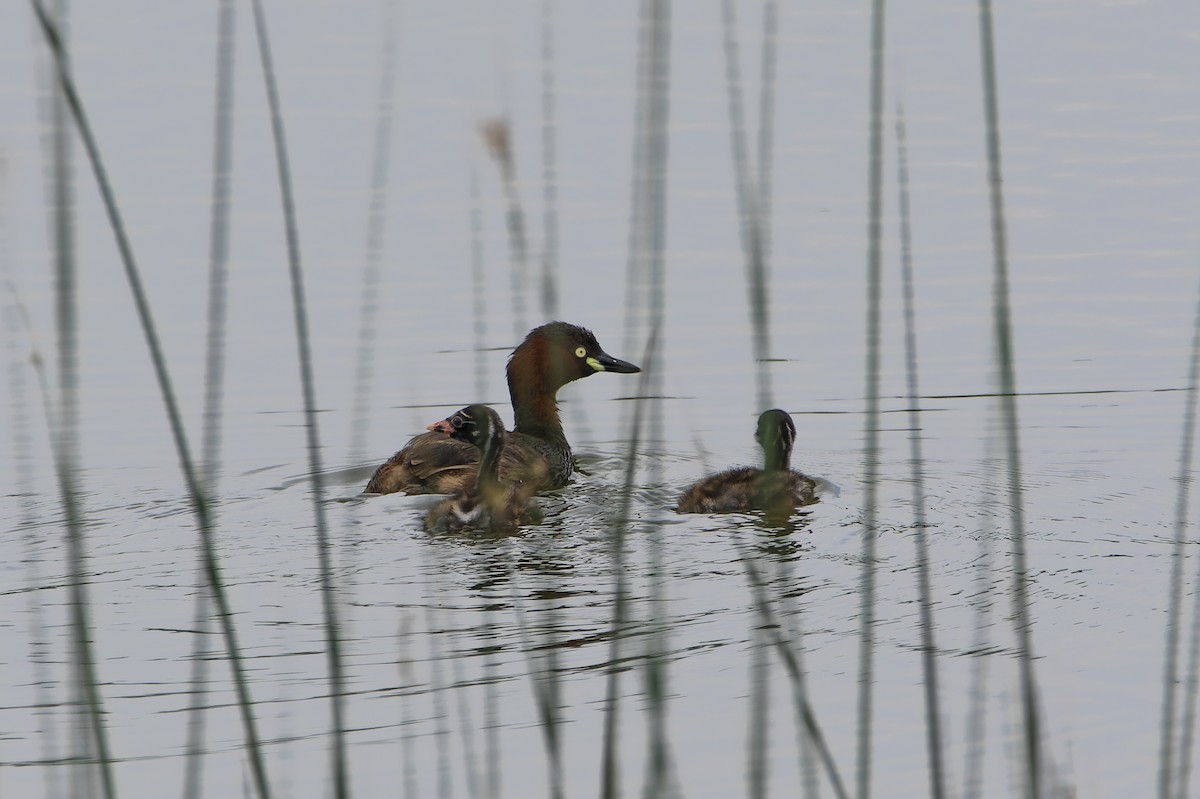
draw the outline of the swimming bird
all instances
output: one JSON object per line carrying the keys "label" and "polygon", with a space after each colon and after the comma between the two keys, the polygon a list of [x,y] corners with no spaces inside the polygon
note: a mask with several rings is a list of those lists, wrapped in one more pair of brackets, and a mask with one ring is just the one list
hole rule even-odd
{"label": "swimming bird", "polygon": [[[570,382],[599,372],[640,373],[640,367],[606,354],[589,330],[557,320],[533,329],[513,352],[507,364],[507,380],[516,422],[499,461],[500,479],[532,484],[539,490],[561,487],[569,481],[573,466],[571,451],[563,430],[556,401],[557,390]],[[368,493],[450,493],[473,484],[477,469],[478,449],[439,430],[420,434],[378,468],[364,490]]]}
{"label": "swimming bird", "polygon": [[470,405],[439,422],[429,425],[428,430],[444,433],[453,440],[465,442],[481,451],[475,482],[434,506],[425,516],[425,529],[430,532],[454,532],[466,529],[501,531],[512,530],[522,524],[541,521],[541,512],[537,505],[529,502],[536,488],[528,483],[502,481],[499,471],[501,458],[508,436],[499,415],[487,405]]}
{"label": "swimming bird", "polygon": [[812,504],[818,501],[816,494],[817,481],[790,468],[790,459],[797,430],[789,414],[779,409],[771,409],[760,414],[755,436],[764,453],[764,468],[745,467],[735,468],[704,478],[690,486],[681,496],[675,509],[679,513],[708,513],[761,510],[774,517],[788,517],[796,507]]}

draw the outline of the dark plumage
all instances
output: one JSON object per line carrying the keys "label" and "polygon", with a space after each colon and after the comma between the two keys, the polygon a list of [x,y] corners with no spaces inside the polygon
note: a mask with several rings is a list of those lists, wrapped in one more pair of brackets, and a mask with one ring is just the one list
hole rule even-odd
{"label": "dark plumage", "polygon": [[747,467],[734,468],[702,479],[682,493],[675,511],[682,513],[708,513],[761,510],[774,517],[789,517],[795,508],[817,502],[816,483],[812,478],[790,469],[790,459],[796,432],[791,416],[779,409],[771,409],[760,415],[755,437],[764,452],[764,468]]}
{"label": "dark plumage", "polygon": [[[514,431],[509,434],[499,462],[500,479],[533,485],[538,490],[560,487],[568,483],[573,466],[570,447],[563,431],[556,401],[556,393],[565,384],[597,372],[636,373],[641,368],[606,354],[590,331],[564,322],[552,322],[533,329],[511,355],[507,367],[507,378],[515,419]],[[369,493],[450,493],[474,484],[479,454],[477,448],[437,430],[416,436],[376,471],[364,490]]]}
{"label": "dark plumage", "polygon": [[464,442],[478,449],[481,453],[477,477],[474,484],[461,490],[433,507],[425,516],[425,529],[431,532],[454,532],[465,529],[505,531],[526,523],[535,523],[541,520],[540,509],[529,501],[536,488],[526,483],[502,481],[498,473],[507,435],[499,415],[487,405],[471,405],[444,420],[429,426],[430,430],[445,433],[453,440]]}

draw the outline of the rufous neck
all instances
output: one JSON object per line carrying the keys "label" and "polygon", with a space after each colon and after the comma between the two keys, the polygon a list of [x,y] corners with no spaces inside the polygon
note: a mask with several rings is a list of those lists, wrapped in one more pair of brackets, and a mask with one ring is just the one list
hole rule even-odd
{"label": "rufous neck", "polygon": [[510,395],[515,417],[514,431],[552,441],[565,441],[556,399],[558,385],[550,380],[544,359],[546,353],[522,348],[515,352],[509,362],[507,372]]}

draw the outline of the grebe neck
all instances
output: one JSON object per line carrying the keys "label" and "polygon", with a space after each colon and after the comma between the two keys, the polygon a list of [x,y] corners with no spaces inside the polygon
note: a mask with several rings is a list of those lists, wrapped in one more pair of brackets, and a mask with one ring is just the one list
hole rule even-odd
{"label": "grebe neck", "polygon": [[510,396],[515,418],[514,431],[549,441],[566,443],[556,400],[557,390],[568,381],[550,374],[545,348],[542,342],[527,342],[513,354],[508,364],[507,374]]}

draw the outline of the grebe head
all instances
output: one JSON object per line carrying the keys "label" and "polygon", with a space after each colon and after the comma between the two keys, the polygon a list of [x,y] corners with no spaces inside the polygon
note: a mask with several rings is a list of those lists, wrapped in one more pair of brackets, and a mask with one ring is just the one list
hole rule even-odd
{"label": "grebe head", "polygon": [[796,436],[796,429],[793,421],[788,413],[780,409],[771,409],[762,413],[759,418],[755,438],[764,451],[765,471],[781,470],[789,467],[792,450]]}
{"label": "grebe head", "polygon": [[504,425],[496,411],[487,405],[475,404],[463,408],[441,421],[428,425],[427,430],[443,432],[451,437],[474,445],[481,450],[486,450],[491,442],[503,442],[505,431]]}
{"label": "grebe head", "polygon": [[635,373],[642,371],[638,366],[611,356],[602,349],[594,335],[584,328],[563,322],[555,321],[533,329],[513,352],[508,365],[508,373],[510,388],[516,380],[525,383],[542,383],[544,389],[552,393],[568,383],[598,372]]}

